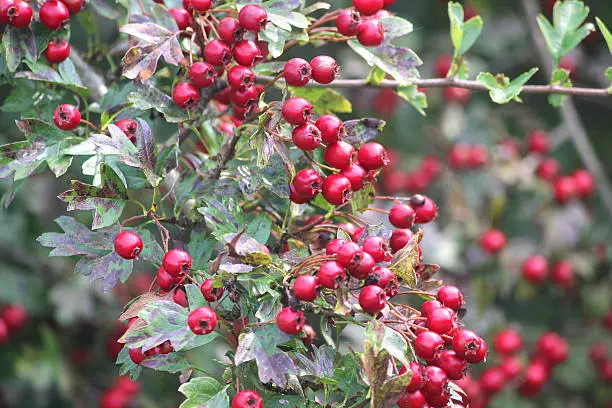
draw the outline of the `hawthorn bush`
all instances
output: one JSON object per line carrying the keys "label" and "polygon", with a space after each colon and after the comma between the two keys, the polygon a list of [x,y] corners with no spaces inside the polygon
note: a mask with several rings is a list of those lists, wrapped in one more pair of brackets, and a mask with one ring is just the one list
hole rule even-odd
{"label": "hawthorn bush", "polygon": [[[592,145],[572,97],[608,103],[612,77],[612,34],[581,0],[546,2],[543,15],[535,2],[524,0],[518,17],[516,4],[433,2],[425,8],[391,0],[354,0],[350,2],[169,0],[104,2],[0,0],[2,108],[6,125],[0,168],[3,185],[0,339],[2,346],[1,406],[200,407],[358,407],[611,406],[612,359],[608,355],[612,317],[608,251],[611,239],[612,192],[608,178],[609,140]],[[431,27],[413,29],[412,14],[433,20]],[[499,64],[508,74],[489,73]],[[570,139],[576,150],[560,146]],[[549,122],[562,124],[551,133]]]}

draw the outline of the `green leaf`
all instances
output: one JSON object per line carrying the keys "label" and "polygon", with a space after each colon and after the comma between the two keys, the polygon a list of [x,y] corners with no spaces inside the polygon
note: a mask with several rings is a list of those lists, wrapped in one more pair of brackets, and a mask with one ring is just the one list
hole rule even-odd
{"label": "green leaf", "polygon": [[315,112],[321,115],[323,114],[335,112],[340,113],[352,113],[352,106],[350,101],[346,99],[343,95],[329,88],[312,88],[304,87],[300,88],[290,87],[291,94],[297,97],[302,97],[310,101],[314,108]]}
{"label": "green leaf", "polygon": [[408,85],[411,79],[418,77],[418,71],[415,69],[423,63],[420,59],[411,49],[403,47],[398,47],[386,42],[375,48],[362,46],[358,41],[352,40],[347,42],[350,48],[364,59],[365,62],[372,67],[377,66],[385,72],[404,85]]}
{"label": "green leaf", "polygon": [[357,148],[366,143],[379,137],[384,129],[386,122],[382,120],[374,118],[365,118],[353,120],[345,121],[344,124],[346,135],[343,139],[346,142],[351,144]]}
{"label": "green leaf", "polygon": [[48,256],[65,256],[84,255],[92,257],[97,257],[108,253],[114,250],[114,239],[119,231],[118,225],[103,229],[98,230],[94,232],[71,217],[66,216],[62,216],[54,220],[64,232],[62,233],[44,233],[36,239],[43,246],[53,248]]}
{"label": "green leaf", "polygon": [[26,60],[26,63],[30,69],[30,71],[20,71],[15,74],[15,78],[24,78],[49,84],[62,86],[68,90],[75,93],[84,98],[88,96],[90,91],[85,87],[82,84],[71,62],[63,65],[63,72],[59,72],[39,61],[35,63]]}
{"label": "green leaf", "polygon": [[494,77],[491,73],[480,73],[476,80],[490,90],[489,94],[493,102],[500,104],[505,104],[512,100],[521,101],[517,98],[522,89],[522,86],[525,85],[538,70],[538,68],[532,68],[531,70],[523,74],[511,81],[501,73]]}
{"label": "green leaf", "polygon": [[36,41],[33,33],[30,28],[18,28],[7,26],[4,31],[2,39],[2,45],[5,51],[4,53],[7,67],[10,72],[15,72],[24,58],[27,58],[31,61],[36,61],[38,55]]}
{"label": "green leaf", "polygon": [[413,85],[402,87],[397,90],[397,94],[413,106],[421,115],[426,116],[425,109],[428,107],[426,94],[419,91],[417,86]]}
{"label": "green leaf", "polygon": [[[572,88],[572,82],[570,78],[570,74],[567,70],[560,68],[556,68],[553,72],[552,76],[551,85],[558,87],[568,88]],[[548,96],[548,100],[551,105],[556,107],[560,107],[567,98],[567,95],[552,94]]]}
{"label": "green leaf", "polygon": [[191,366],[185,357],[179,353],[174,352],[167,354],[158,354],[154,356],[148,357],[141,363],[142,366],[159,371],[163,371],[171,373],[178,373],[191,368]]}
{"label": "green leaf", "polygon": [[190,119],[188,110],[180,108],[173,102],[171,97],[166,94],[149,82],[142,84],[134,82],[135,90],[130,92],[127,96],[127,100],[132,103],[132,108],[144,111],[154,109],[163,114],[166,121],[173,123],[178,123],[186,121]]}
{"label": "green leaf", "polygon": [[288,41],[293,40],[304,42],[308,42],[309,38],[308,33],[304,30],[296,30],[288,31],[279,28],[273,24],[268,24],[265,30],[259,32],[259,39],[267,42],[270,54],[274,58],[278,58],[283,54],[285,45]]}
{"label": "green leaf", "polygon": [[195,408],[208,407],[207,402],[211,400],[214,396],[222,390],[221,384],[216,380],[210,377],[198,377],[190,379],[190,381],[181,385],[178,390],[181,393],[186,397],[186,400],[181,404],[179,408]]}
{"label": "green leaf", "polygon": [[385,71],[384,71],[380,68],[376,66],[370,71],[370,72],[366,80],[367,83],[370,84],[375,85],[379,84],[385,79],[386,75]]}
{"label": "green leaf", "polygon": [[464,22],[464,12],[461,3],[449,2],[448,7],[448,12],[450,23],[450,28],[451,38],[455,51],[455,57],[463,56],[473,45],[481,33],[483,25],[482,20],[480,16],[476,16],[467,21]]}
{"label": "green leaf", "polygon": [[[609,81],[612,83],[612,67],[608,67],[606,70],[605,74]],[[612,93],[612,85],[608,90],[609,93]]]}
{"label": "green leaf", "polygon": [[271,232],[272,222],[269,216],[264,213],[261,213],[251,222],[249,224],[246,231],[246,235],[251,237],[260,243],[265,245],[267,242]]}
{"label": "green leaf", "polygon": [[395,275],[401,278],[407,286],[412,287],[416,286],[417,280],[416,268],[419,263],[418,246],[422,233],[420,233],[415,235],[412,239],[406,246],[395,253],[389,267],[393,271]]}
{"label": "green leaf", "polygon": [[392,16],[394,17],[390,17],[382,18],[380,21],[383,26],[384,31],[385,35],[385,41],[387,41],[407,35],[413,31],[413,25],[408,21],[400,17]]}
{"label": "green leaf", "polygon": [[410,362],[408,358],[408,346],[404,338],[399,333],[378,321],[374,320],[367,323],[365,333],[366,338],[369,339],[377,350],[385,350],[389,352],[389,354],[399,360],[404,366],[408,367]]}
{"label": "green leaf", "polygon": [[351,207],[354,214],[358,212],[363,212],[367,209],[369,205],[375,201],[375,195],[376,197],[374,186],[370,183],[368,183],[360,190],[352,193],[350,200]]}
{"label": "green leaf", "polygon": [[612,55],[612,35],[602,20],[597,17],[595,18],[596,22],[605,40],[609,50]]}
{"label": "green leaf", "polygon": [[155,139],[147,122],[142,119],[138,119],[138,126],[136,132],[136,144],[138,148],[138,156],[141,167],[149,183],[152,187],[157,187],[161,181],[161,177],[157,176],[155,171],[157,163]]}
{"label": "green leaf", "polygon": [[100,168],[101,178],[101,186],[96,186],[84,183],[77,180],[72,180],[72,189],[61,194],[59,198],[68,204],[67,211],[79,210],[93,210],[93,220],[92,229],[97,229],[106,227],[113,224],[118,221],[128,200],[127,191],[121,180],[113,170],[107,165],[103,163]]}
{"label": "green leaf", "polygon": [[129,375],[132,381],[136,381],[142,372],[143,367],[134,363],[129,355],[129,350],[127,347],[123,347],[117,357],[115,364],[120,365],[119,374],[120,375],[130,374]]}
{"label": "green leaf", "polygon": [[194,310],[199,307],[208,306],[208,302],[204,298],[199,286],[194,284],[188,284],[184,286],[185,288],[190,310]]}
{"label": "green leaf", "polygon": [[553,21],[552,25],[545,16],[541,15],[537,17],[538,24],[544,36],[555,66],[558,66],[560,59],[571,51],[581,43],[595,28],[592,23],[585,23],[589,13],[589,8],[582,1],[572,0],[556,1],[553,12]]}
{"label": "green leaf", "polygon": [[249,332],[240,334],[239,342],[235,357],[235,364],[239,365],[249,361],[255,360],[257,364],[259,379],[264,383],[272,382],[283,389],[287,384],[287,376],[296,373],[296,367],[289,355],[279,349],[278,345],[283,344],[291,340],[290,336],[280,331],[277,325],[269,325],[259,326]]}

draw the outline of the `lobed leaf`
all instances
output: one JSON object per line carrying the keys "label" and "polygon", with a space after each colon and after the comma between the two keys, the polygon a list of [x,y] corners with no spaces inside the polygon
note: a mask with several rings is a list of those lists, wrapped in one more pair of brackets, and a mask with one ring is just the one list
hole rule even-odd
{"label": "lobed leaf", "polygon": [[420,58],[409,48],[395,46],[389,43],[384,43],[377,47],[365,47],[355,40],[351,40],[346,43],[359,55],[363,58],[368,65],[378,67],[404,85],[407,85],[411,79],[418,77],[418,71],[415,69],[422,64]]}

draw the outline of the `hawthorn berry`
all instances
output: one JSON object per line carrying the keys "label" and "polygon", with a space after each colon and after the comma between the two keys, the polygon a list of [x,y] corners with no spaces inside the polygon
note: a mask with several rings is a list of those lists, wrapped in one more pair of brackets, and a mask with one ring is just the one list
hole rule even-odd
{"label": "hawthorn berry", "polygon": [[412,231],[409,229],[396,228],[393,232],[389,240],[389,244],[393,253],[394,253],[405,247],[412,239],[414,235]]}
{"label": "hawthorn berry", "polygon": [[15,6],[15,1],[13,0],[0,0],[0,24],[9,24],[9,14],[11,14],[15,12],[16,11]]}
{"label": "hawthorn berry", "polygon": [[551,268],[551,277],[553,281],[559,286],[563,288],[568,288],[574,285],[574,271],[573,266],[571,261],[567,260],[560,260],[554,264]]}
{"label": "hawthorn berry", "polygon": [[353,163],[348,167],[342,170],[340,174],[346,177],[350,180],[351,184],[351,189],[354,191],[358,191],[362,189],[364,184],[364,180],[367,174],[366,170],[357,163]]}
{"label": "hawthorn berry", "polygon": [[6,12],[2,14],[6,16],[6,20],[12,27],[19,28],[24,28],[29,26],[31,22],[33,13],[33,8],[25,1],[21,0],[17,0],[6,8]]}
{"label": "hawthorn berry", "polygon": [[206,301],[211,302],[215,302],[219,300],[223,295],[225,290],[221,287],[213,287],[214,279],[207,279],[201,283],[200,290]]}
{"label": "hawthorn berry", "polygon": [[280,330],[288,334],[294,335],[301,331],[304,327],[305,321],[304,313],[301,311],[297,311],[289,307],[285,307],[277,314],[276,321],[278,326]]}
{"label": "hawthorn berry", "polygon": [[386,149],[380,144],[375,142],[374,142],[369,142],[360,147],[358,154],[358,159],[360,164],[364,169],[369,170],[376,170],[382,168],[390,163]]}
{"label": "hawthorn berry", "polygon": [[313,107],[311,103],[307,100],[303,98],[298,97],[294,97],[287,100],[284,104],[282,108],[282,113],[285,120],[289,123],[293,125],[298,126],[305,124],[309,121],[313,113]]}
{"label": "hawthorn berry", "polygon": [[488,151],[485,146],[481,145],[475,145],[470,147],[469,154],[467,160],[467,164],[468,168],[475,169],[479,168],[483,166],[488,162],[489,158]]}
{"label": "hawthorn berry", "polygon": [[138,124],[136,121],[129,119],[123,119],[116,122],[115,124],[129,139],[132,143],[136,143],[137,138],[136,137],[136,132],[138,128]]}
{"label": "hawthorn berry", "polygon": [[371,271],[369,276],[368,281],[372,280],[374,284],[375,284],[385,290],[387,297],[392,298],[398,294],[400,285],[398,280],[396,276],[389,268],[382,266],[375,266]]}
{"label": "hawthorn berry", "polygon": [[334,58],[327,56],[323,55],[315,57],[311,60],[310,65],[312,69],[312,78],[317,82],[323,84],[328,84],[334,81],[339,72],[339,68]]}
{"label": "hawthorn berry", "polygon": [[506,384],[506,378],[504,370],[500,366],[487,367],[484,371],[483,371],[479,380],[479,384],[484,391],[489,394],[494,394],[499,392],[503,389]]}
{"label": "hawthorn berry", "polygon": [[351,242],[345,244],[338,250],[337,257],[337,261],[344,267],[348,269],[354,268],[358,265],[361,260],[363,256],[363,249],[358,244]]}
{"label": "hawthorn berry", "polygon": [[471,98],[471,91],[468,89],[457,87],[448,86],[443,89],[443,96],[444,100],[448,103],[455,103],[463,105],[467,105]]}
{"label": "hawthorn berry", "polygon": [[294,294],[298,300],[310,302],[314,301],[318,296],[320,292],[320,287],[319,280],[317,277],[310,275],[300,275],[295,281],[293,286],[293,290]]}
{"label": "hawthorn berry", "polygon": [[69,104],[62,104],[57,107],[54,111],[53,117],[55,125],[59,128],[63,130],[72,130],[76,128],[80,125],[81,119],[81,115],[77,107]]}
{"label": "hawthorn berry", "polygon": [[263,408],[263,402],[260,396],[256,391],[252,390],[244,390],[237,393],[233,399],[232,402],[231,408]]}
{"label": "hawthorn berry", "polygon": [[229,64],[231,60],[232,56],[232,51],[229,45],[224,40],[215,39],[208,42],[204,47],[204,57],[206,61],[214,66],[220,67],[221,66],[225,66]]}
{"label": "hawthorn berry", "polygon": [[256,106],[258,102],[259,96],[259,92],[257,87],[252,86],[244,90],[237,89],[233,89],[230,93],[230,97],[233,103],[238,107],[247,108],[251,106]]}
{"label": "hawthorn berry", "polygon": [[[412,378],[406,389],[407,392],[414,392],[420,390],[425,386],[426,380],[425,374],[423,366],[416,362],[410,362],[410,369],[412,373]],[[402,372],[402,370],[407,370],[404,365],[400,371],[400,375]]]}
{"label": "hawthorn berry", "polygon": [[293,180],[293,184],[297,193],[303,197],[307,197],[312,198],[316,196],[321,190],[322,178],[314,169],[310,168],[308,169],[304,169],[297,172]]}
{"label": "hawthorn berry", "polygon": [[109,389],[103,393],[100,399],[100,408],[117,408],[126,407],[130,401],[130,397],[121,390],[117,389]]}
{"label": "hawthorn berry", "polygon": [[384,7],[384,0],[352,0],[352,3],[356,10],[363,15],[373,15]]}
{"label": "hawthorn berry", "polygon": [[566,340],[555,332],[546,332],[540,336],[536,344],[536,351],[538,356],[542,358],[551,366],[557,365],[565,361],[569,355],[569,346]]}
{"label": "hawthorn berry", "polygon": [[119,256],[125,259],[136,259],[142,250],[143,248],[143,243],[141,238],[136,233],[129,231],[122,231],[115,237],[114,242],[114,246],[115,250]]}
{"label": "hawthorn berry", "polygon": [[[191,65],[189,72],[189,78],[192,83],[197,87],[201,88],[205,88],[211,86],[217,78],[217,73],[213,65],[207,62],[198,61]],[[228,83],[229,81],[229,73],[228,75]]]}
{"label": "hawthorn berry", "polygon": [[518,332],[512,329],[505,329],[496,334],[494,341],[493,347],[496,352],[502,355],[512,355],[518,352],[522,348],[523,344],[522,338]]}
{"label": "hawthorn berry", "polygon": [[291,58],[284,66],[283,75],[285,79],[286,83],[292,86],[301,87],[307,84],[310,80],[312,76],[312,68],[310,64],[306,60],[299,58]]}
{"label": "hawthorn berry", "polygon": [[482,362],[486,359],[487,345],[483,339],[471,330],[464,329],[458,331],[453,337],[452,344],[454,350],[460,358],[463,358],[469,362],[474,364]]}
{"label": "hawthorn berry", "polygon": [[197,308],[191,312],[188,316],[188,325],[190,329],[193,333],[197,335],[208,334],[212,332],[215,328],[217,324],[217,316],[213,309],[207,306],[203,306]]}
{"label": "hawthorn berry", "polygon": [[546,181],[551,182],[555,180],[559,173],[560,167],[558,161],[552,158],[543,158],[540,162],[536,170],[536,175],[541,179]]}
{"label": "hawthorn berry", "polygon": [[459,310],[464,304],[464,299],[461,290],[454,286],[445,285],[441,287],[438,291],[437,296],[437,300],[443,305],[455,311]]}
{"label": "hawthorn berry", "polygon": [[551,143],[549,137],[547,133],[541,130],[535,130],[529,134],[526,141],[527,151],[531,153],[536,153],[544,155],[549,153],[551,150]]}
{"label": "hawthorn berry", "polygon": [[464,143],[454,143],[450,148],[447,154],[447,158],[449,166],[453,169],[458,170],[465,169],[468,165],[468,161],[470,156],[471,148],[470,146]]}
{"label": "hawthorn berry", "polygon": [[423,224],[430,222],[435,219],[438,215],[437,207],[434,201],[428,197],[416,195],[417,196],[413,196],[410,202],[410,206],[415,210],[415,223]]}
{"label": "hawthorn berry", "polygon": [[3,321],[10,332],[13,331],[17,331],[24,327],[29,320],[29,315],[26,309],[20,305],[14,304],[10,304],[3,307],[0,313],[0,321]]}
{"label": "hawthorn berry", "polygon": [[435,365],[441,368],[445,372],[449,379],[454,380],[458,380],[464,377],[468,369],[467,362],[463,359],[458,357],[455,351],[451,350],[443,350],[435,360]]}
{"label": "hawthorn berry", "polygon": [[342,265],[335,261],[329,261],[324,263],[320,266],[317,274],[320,284],[326,288],[331,289],[337,289],[340,285],[340,284],[346,280],[346,274]]}
{"label": "hawthorn berry", "polygon": [[217,30],[219,34],[219,37],[227,43],[230,44],[236,43],[242,39],[244,34],[244,30],[240,23],[238,19],[231,17],[225,17],[219,22],[217,26]]}
{"label": "hawthorn berry", "polygon": [[249,67],[253,66],[264,58],[262,54],[261,50],[256,43],[250,40],[241,40],[234,46],[233,53],[234,58],[238,64]]}
{"label": "hawthorn berry", "polygon": [[425,386],[423,387],[422,392],[426,395],[439,395],[443,393],[448,384],[449,379],[444,370],[439,367],[430,365],[424,368],[426,380]]}
{"label": "hawthorn berry", "polygon": [[292,132],[292,139],[294,144],[300,149],[306,151],[311,151],[315,149],[320,146],[321,142],[321,137],[319,129],[315,126],[309,123],[307,123],[302,125],[295,127]]}
{"label": "hawthorn berry", "polygon": [[1,318],[0,321],[0,345],[6,343],[9,339],[9,330],[5,323]]}
{"label": "hawthorn berry", "polygon": [[322,188],[322,194],[326,201],[334,205],[340,205],[346,203],[350,199],[351,193],[351,183],[348,178],[340,174],[332,174],[323,181]]}
{"label": "hawthorn berry", "polygon": [[524,278],[528,281],[533,284],[538,285],[544,282],[548,276],[549,270],[549,265],[547,260],[544,256],[540,255],[532,255],[525,260],[522,265],[522,274]]}
{"label": "hawthorn berry", "polygon": [[331,166],[343,170],[349,168],[353,162],[353,159],[355,155],[355,150],[352,145],[343,141],[338,141],[338,142],[330,144],[327,146],[324,152],[324,160]]}
{"label": "hawthorn berry", "polygon": [[161,289],[165,291],[169,291],[174,283],[175,283],[175,276],[172,275],[167,272],[162,266],[158,270],[156,275],[156,279],[158,284]]}
{"label": "hawthorn berry", "polygon": [[197,88],[192,83],[188,82],[180,82],[176,84],[173,90],[172,95],[173,100],[176,105],[183,108],[190,109],[194,107],[198,104],[200,96]]}
{"label": "hawthorn berry", "polygon": [[414,346],[416,354],[420,357],[427,361],[431,361],[435,359],[439,354],[442,350],[444,345],[444,341],[440,335],[432,331],[421,331],[417,336],[414,342]]}
{"label": "hawthorn berry", "polygon": [[387,242],[384,238],[377,236],[368,236],[363,242],[362,246],[363,250],[371,255],[377,263],[381,262],[390,261],[391,257],[391,253]]}
{"label": "hawthorn berry", "polygon": [[422,408],[427,406],[426,400],[424,395],[421,391],[417,391],[413,392],[408,392],[402,396],[399,400],[397,404],[399,408]]}
{"label": "hawthorn berry", "polygon": [[184,9],[191,11],[196,11],[202,14],[206,12],[212,8],[212,0],[183,0],[183,5]]}
{"label": "hawthorn berry", "polygon": [[445,334],[449,332],[452,328],[456,318],[455,314],[453,310],[447,307],[441,307],[433,310],[431,312],[427,318],[426,324],[427,328],[439,334]]}
{"label": "hawthorn berry", "polygon": [[180,31],[184,31],[189,27],[193,25],[193,19],[190,13],[184,8],[172,8],[168,10],[174,19]]}
{"label": "hawthorn berry", "polygon": [[133,348],[128,350],[128,353],[130,358],[134,363],[138,365],[148,357],[143,353],[142,348]]}
{"label": "hawthorn berry", "polygon": [[52,64],[61,62],[65,60],[69,57],[70,53],[70,46],[69,42],[63,39],[55,38],[50,40],[45,51],[45,56],[48,62]]}
{"label": "hawthorn berry", "polygon": [[565,204],[569,202],[576,194],[576,190],[574,180],[571,176],[560,176],[554,183],[554,196],[557,202],[561,204]]}
{"label": "hawthorn berry", "polygon": [[69,22],[69,11],[65,4],[57,0],[47,0],[42,6],[39,11],[39,16],[41,23],[51,30],[56,30],[60,28],[64,25]]}
{"label": "hawthorn berry", "polygon": [[254,4],[249,4],[244,7],[240,10],[238,18],[241,26],[247,30],[255,32],[258,32],[262,30],[266,27],[268,20],[268,16],[266,10],[262,7],[258,5]]}
{"label": "hawthorn berry", "polygon": [[162,266],[170,275],[175,276],[188,271],[192,266],[192,259],[190,255],[185,251],[177,249],[172,249],[167,252],[164,256],[162,260]]}
{"label": "hawthorn berry", "polygon": [[290,194],[289,198],[291,202],[298,204],[304,204],[309,202],[313,197],[303,196],[298,193],[295,187],[295,185],[291,184],[290,185]]}
{"label": "hawthorn berry", "polygon": [[332,255],[337,254],[337,253],[342,246],[347,242],[343,239],[336,238],[329,242],[326,247],[326,255]]}
{"label": "hawthorn berry", "polygon": [[539,360],[534,360],[529,363],[522,378],[522,380],[518,388],[519,395],[528,396],[533,396],[538,393],[547,381],[550,375],[550,369],[545,363]]}
{"label": "hawthorn berry", "polygon": [[368,252],[363,252],[363,255],[359,263],[350,269],[349,270],[350,274],[354,277],[361,280],[365,279],[369,276],[370,272],[375,266],[376,262],[372,256]]}
{"label": "hawthorn berry", "polygon": [[255,82],[255,75],[251,69],[247,67],[236,65],[228,71],[227,79],[228,83],[233,90],[239,90],[244,91],[249,88],[253,86]]}
{"label": "hawthorn berry", "polygon": [[442,303],[437,300],[428,300],[423,303],[423,304],[420,309],[422,317],[429,317],[430,315],[433,311],[434,310],[438,308],[443,307]]}
{"label": "hawthorn berry", "polygon": [[179,287],[173,291],[172,298],[174,302],[184,308],[188,308],[188,302],[185,291],[184,289]]}
{"label": "hawthorn berry", "polygon": [[506,379],[509,380],[516,378],[521,372],[523,367],[520,359],[516,356],[504,356],[499,366],[504,372]]}
{"label": "hawthorn berry", "polygon": [[382,23],[378,20],[365,20],[360,23],[357,27],[357,33],[356,31],[357,38],[360,44],[366,46],[371,47],[375,47],[381,45],[384,39],[384,29]]}
{"label": "hawthorn berry", "polygon": [[437,77],[446,77],[448,73],[452,67],[453,61],[452,55],[442,54],[435,60],[434,65],[434,71]]}
{"label": "hawthorn berry", "polygon": [[407,229],[413,226],[416,218],[416,212],[413,207],[405,204],[398,203],[394,205],[391,209],[389,213],[389,222],[394,226],[398,228]]}
{"label": "hawthorn berry", "polygon": [[328,143],[334,143],[341,139],[346,134],[344,126],[342,121],[336,115],[327,114],[319,117],[314,125],[320,130],[323,142]]}
{"label": "hawthorn berry", "polygon": [[387,303],[387,298],[384,290],[377,286],[373,285],[369,285],[364,287],[361,291],[359,297],[359,303],[363,310],[370,315],[374,315],[383,310]]}
{"label": "hawthorn berry", "polygon": [[361,17],[358,13],[351,9],[346,9],[341,11],[336,20],[336,26],[339,33],[345,36],[353,36],[357,33],[357,29],[361,21]]}
{"label": "hawthorn berry", "polygon": [[571,176],[574,186],[575,193],[578,198],[584,199],[592,195],[595,189],[595,182],[593,177],[589,171],[583,169],[579,169],[574,172]]}

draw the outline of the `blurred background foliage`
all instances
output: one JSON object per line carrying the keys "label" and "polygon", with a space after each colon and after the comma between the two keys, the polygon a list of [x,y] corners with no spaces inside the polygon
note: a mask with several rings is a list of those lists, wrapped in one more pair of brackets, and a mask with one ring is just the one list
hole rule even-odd
{"label": "blurred background foliage", "polygon": [[[523,104],[494,105],[486,92],[473,92],[468,104],[450,102],[441,89],[429,89],[427,117],[423,117],[391,92],[362,88],[343,91],[353,104],[353,117],[377,116],[387,120],[383,143],[397,152],[395,168],[407,173],[418,168],[424,155],[439,156],[443,167],[442,175],[422,190],[437,201],[441,214],[437,222],[427,226],[423,247],[426,261],[442,265],[441,278],[450,283],[455,282],[466,292],[469,310],[465,324],[480,333],[488,333],[488,342],[501,327],[515,327],[523,334],[528,351],[541,333],[552,329],[566,336],[571,346],[571,358],[556,370],[552,380],[536,399],[523,399],[511,387],[491,400],[490,407],[611,407],[612,390],[588,359],[589,350],[595,342],[603,342],[612,351],[609,320],[612,300],[609,255],[612,244],[612,221],[598,197],[562,206],[553,203],[550,185],[532,177],[538,158],[528,154],[507,158],[499,143],[511,137],[520,143],[535,129],[547,130],[554,146],[551,156],[560,161],[562,174],[584,167],[557,109],[550,106],[543,95],[522,95]],[[70,177],[59,179],[45,171],[18,185],[0,184],[3,200],[15,193],[14,203],[0,211],[0,304],[21,304],[32,316],[27,325],[0,348],[0,386],[5,407],[82,407],[95,405],[103,392],[114,384],[117,371],[113,358],[123,326],[115,320],[126,302],[147,289],[156,271],[142,269],[108,295],[73,273],[74,265],[64,258],[47,258],[48,252],[34,240],[45,231],[57,231],[53,219],[65,213],[65,206],[55,196],[69,188],[68,179],[82,176],[77,162]],[[479,71],[502,72],[512,78],[540,64],[534,48],[523,11],[518,0],[481,0],[463,2],[482,16],[485,30],[467,57],[472,79]],[[121,43],[117,28],[126,18],[124,7],[104,0],[94,0],[72,23],[71,47],[96,67],[108,83],[115,83],[99,104],[105,105],[124,96],[127,82],[120,78]],[[434,77],[437,58],[451,53],[446,2],[435,0],[398,0],[390,10],[414,23],[414,32],[401,40],[425,62],[420,70],[422,78]],[[49,114],[55,105],[45,103],[46,93],[23,79],[15,89],[7,84],[0,85],[0,144],[22,139],[13,121],[28,109]],[[610,138],[612,100],[603,98],[574,98],[581,121],[609,177],[612,177],[612,145]],[[607,87],[603,72],[612,63],[609,52],[600,34],[591,35],[565,62],[571,65],[574,86]],[[536,252],[554,259],[571,258],[576,272],[575,285],[566,290],[548,282],[536,288],[520,278],[520,262]],[[148,408],[178,406],[177,377],[146,370],[140,380],[142,390],[132,406]],[[450,145],[459,142],[486,145],[493,162],[478,171],[458,172],[447,170],[446,156]],[[339,60],[342,78],[366,78],[370,68],[346,46],[329,44],[324,51]],[[477,244],[481,233],[492,226],[504,230],[510,243],[498,257],[486,255]],[[612,27],[612,3],[604,0],[586,0],[591,12]],[[147,118],[160,142],[176,131],[175,126],[153,116]],[[292,50],[293,55],[313,57],[323,51],[310,46]],[[541,70],[530,83],[548,83]],[[333,1],[333,7],[350,6],[350,0]],[[89,216],[81,212],[74,215],[86,224]],[[543,1],[542,8],[546,14],[551,2]],[[499,358],[492,352],[489,365]],[[204,362],[216,356],[200,356]],[[608,316],[608,328],[601,322]],[[166,1],[169,9],[176,0]],[[175,72],[166,68],[169,78]]]}

